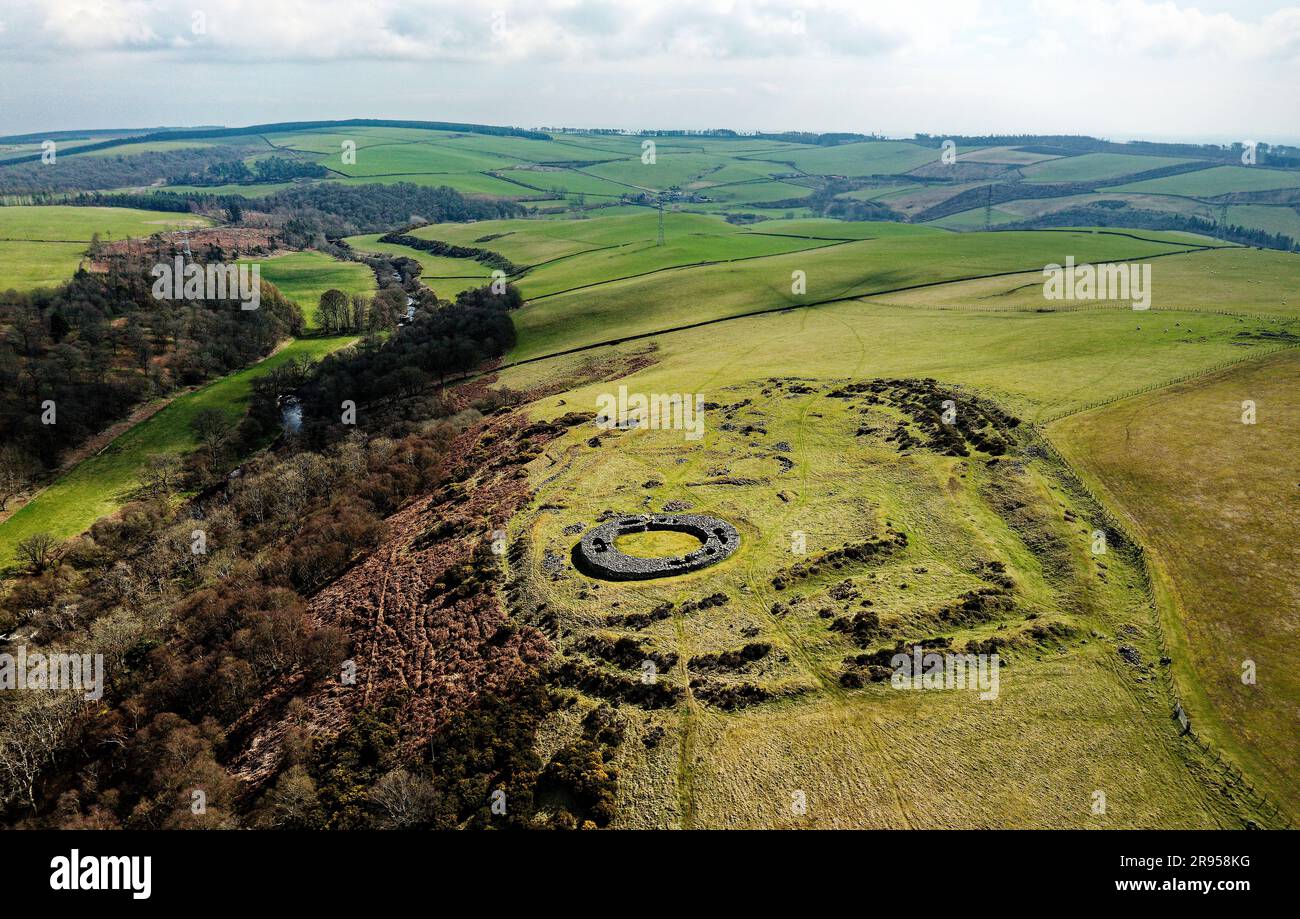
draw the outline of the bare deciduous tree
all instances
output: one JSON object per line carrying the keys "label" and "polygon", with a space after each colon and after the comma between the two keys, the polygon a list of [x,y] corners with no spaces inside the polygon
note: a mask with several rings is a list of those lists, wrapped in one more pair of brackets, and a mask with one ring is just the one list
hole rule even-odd
{"label": "bare deciduous tree", "polygon": [[302,765],[293,765],[280,775],[274,786],[263,799],[259,823],[274,828],[295,829],[314,828],[321,817],[319,800],[315,783]]}
{"label": "bare deciduous tree", "polygon": [[426,822],[433,814],[437,799],[437,791],[430,780],[412,774],[400,768],[385,774],[370,791],[368,797],[378,810],[376,822],[382,828],[407,828]]}
{"label": "bare deciduous tree", "polygon": [[39,532],[26,537],[17,544],[17,555],[20,560],[26,563],[33,573],[38,574],[57,564],[61,557],[61,542],[48,532]]}
{"label": "bare deciduous tree", "polygon": [[206,408],[197,413],[190,425],[202,448],[207,452],[210,465],[215,466],[234,431],[234,425],[224,411],[214,408]]}
{"label": "bare deciduous tree", "polygon": [[183,466],[177,456],[170,454],[152,454],[147,458],[143,479],[145,489],[153,494],[166,496],[172,494],[179,484]]}
{"label": "bare deciduous tree", "polygon": [[32,486],[38,468],[36,462],[25,452],[15,447],[6,447],[0,450],[0,511],[6,510],[9,501]]}
{"label": "bare deciduous tree", "polygon": [[49,690],[27,690],[17,694],[11,705],[6,707],[0,720],[0,806],[20,800],[34,811],[37,807],[36,794],[37,783],[43,770],[54,765],[72,731],[75,719],[82,704],[76,692],[60,692]]}

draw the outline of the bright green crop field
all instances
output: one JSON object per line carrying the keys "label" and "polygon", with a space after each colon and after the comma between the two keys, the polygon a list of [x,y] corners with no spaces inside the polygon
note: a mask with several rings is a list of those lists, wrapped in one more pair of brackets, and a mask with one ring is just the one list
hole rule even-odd
{"label": "bright green crop field", "polygon": [[141,237],[177,229],[209,226],[212,222],[202,216],[112,207],[85,207],[53,205],[49,206],[16,206],[0,208],[0,239],[63,242],[89,242],[97,232],[104,241],[129,237]]}

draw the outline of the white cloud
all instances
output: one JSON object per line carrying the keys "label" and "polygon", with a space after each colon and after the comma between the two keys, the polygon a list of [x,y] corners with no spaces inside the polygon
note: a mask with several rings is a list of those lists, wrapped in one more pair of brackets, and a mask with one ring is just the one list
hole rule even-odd
{"label": "white cloud", "polygon": [[59,45],[72,50],[94,49],[107,47],[130,48],[158,48],[163,40],[150,24],[151,8],[139,0],[117,0],[113,2],[100,2],[80,0],[65,0],[49,7],[43,17],[42,32]]}
{"label": "white cloud", "polygon": [[[0,132],[99,126],[254,122],[360,116],[426,118],[494,123],[834,130],[1091,133],[1118,136],[1257,136],[1294,141],[1300,114],[1296,59],[1300,51],[1300,0],[624,0],[0,0],[7,29],[0,32]],[[198,92],[158,92],[158,86],[198,87]],[[195,11],[205,13],[205,30],[192,29]]]}
{"label": "white cloud", "polygon": [[[76,51],[163,52],[241,60],[317,61],[370,60],[630,60],[669,56],[697,61],[819,56],[859,57],[944,47],[958,31],[975,26],[979,0],[930,0],[926,4],[865,3],[853,0],[437,0],[117,0],[20,0],[23,41],[9,50],[28,56]],[[195,35],[191,17],[201,10],[207,28]]]}
{"label": "white cloud", "polygon": [[1300,7],[1284,8],[1251,23],[1226,12],[1207,13],[1191,5],[1181,5],[1171,0],[1033,0],[1032,9],[1038,17],[1059,22],[1061,27],[1072,26],[1088,50],[1185,58],[1209,55],[1238,60],[1283,59],[1300,55]]}
{"label": "white cloud", "polygon": [[[1250,22],[1229,12],[1209,12],[1168,0],[1029,0],[1008,9],[994,0],[923,0],[875,2],[860,0],[16,0],[8,31],[0,32],[0,52],[22,58],[89,52],[157,53],[198,60],[315,62],[356,60],[465,61],[632,61],[671,57],[691,61],[928,56],[958,48],[990,48],[1007,42],[1008,33],[1059,34],[1069,49],[1178,57],[1212,54],[1238,59],[1287,59],[1300,55],[1300,7],[1291,6]],[[192,23],[195,12],[204,14],[206,29],[197,35]]]}

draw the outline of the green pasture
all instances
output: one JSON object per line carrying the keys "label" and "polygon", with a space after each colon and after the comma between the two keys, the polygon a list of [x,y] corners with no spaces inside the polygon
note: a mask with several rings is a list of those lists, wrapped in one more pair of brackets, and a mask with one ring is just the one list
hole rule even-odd
{"label": "green pasture", "polygon": [[[1143,257],[1175,251],[1186,244],[1142,241],[1115,234],[1082,231],[981,234],[951,234],[931,228],[918,228],[924,235],[891,236],[747,261],[669,271],[638,279],[613,281],[531,303],[515,315],[520,341],[509,358],[520,360],[580,346],[727,317],[902,288],[1063,263],[1068,254],[1081,262]],[[804,293],[793,291],[802,271]]]}
{"label": "green pasture", "polygon": [[788,165],[797,171],[811,174],[855,176],[879,174],[900,174],[939,159],[940,150],[901,141],[867,141],[827,147],[804,146],[800,149],[788,149],[770,153],[763,152],[749,155],[751,159]]}
{"label": "green pasture", "polygon": [[[1300,318],[1300,255],[1269,250],[1235,247],[1168,256],[1151,262],[1151,293],[1152,319],[1164,327],[1169,321],[1161,315],[1167,311],[1197,311],[1233,313],[1282,319]],[[962,282],[933,288],[886,295],[877,299],[893,304],[932,308],[986,310],[1021,310],[1066,309],[1092,306],[1131,310],[1131,302],[1080,302],[1046,301],[1043,296],[1044,277],[1041,270],[1011,276]]]}
{"label": "green pasture", "polygon": [[377,287],[371,269],[363,264],[339,260],[319,252],[309,251],[290,252],[265,258],[242,259],[241,263],[261,265],[261,278],[274,284],[284,295],[298,304],[302,311],[307,328],[314,328],[316,324],[316,312],[321,295],[328,289],[338,289],[348,294],[372,294]]}
{"label": "green pasture", "polygon": [[[756,684],[774,695],[770,701],[726,712],[696,697],[660,712],[623,708],[637,734],[656,724],[668,734],[660,748],[626,744],[618,754],[621,825],[643,827],[1240,826],[1245,808],[1202,781],[1206,767],[1169,721],[1167,702],[1115,653],[1121,636],[1149,661],[1159,653],[1149,633],[1125,631],[1149,621],[1134,567],[1118,556],[1100,567],[1088,548],[1094,509],[1063,490],[1046,462],[991,464],[985,457],[951,458],[895,447],[879,439],[893,427],[887,413],[827,396],[835,381],[928,376],[995,399],[1022,416],[1155,383],[1233,354],[1234,320],[1198,315],[1186,341],[1135,332],[1131,317],[1115,313],[995,315],[895,308],[868,300],[751,318],[504,371],[500,383],[516,388],[578,377],[636,354],[651,359],[644,369],[549,395],[531,406],[536,418],[597,409],[599,397],[624,384],[631,393],[698,393],[709,405],[702,442],[670,429],[609,433],[593,448],[590,428],[577,429],[556,445],[565,465],[536,463],[534,502],[511,523],[511,533],[530,547],[515,571],[568,635],[558,654],[581,658],[584,638],[632,639],[648,651],[673,652],[680,662],[660,677],[683,687],[701,670],[687,661],[761,640],[775,650],[760,662],[716,679]],[[614,511],[660,510],[671,503],[724,517],[741,530],[741,550],[717,567],[670,581],[598,585],[567,567],[551,577],[543,560],[567,553],[576,538],[570,528]],[[830,618],[862,607],[861,596],[895,635],[952,634],[954,647],[995,635],[1012,640],[997,702],[982,704],[963,692],[899,693],[886,683],[846,689],[838,678],[845,659],[860,650],[828,627]],[[803,534],[809,556],[880,532],[888,524],[909,534],[907,551],[869,565],[840,564],[781,590],[773,578],[793,562],[791,534]],[[931,610],[981,583],[974,571],[987,558],[1004,563],[1015,584],[1015,609],[1003,624],[935,625]],[[540,742],[563,743],[596,700],[581,692],[574,714],[549,718]],[[1017,649],[1013,636],[1030,621],[1059,623],[1069,636]],[[648,612],[665,602],[678,605],[669,618],[631,629],[607,614]],[[787,809],[791,774],[812,804],[800,820]],[[682,603],[716,592],[729,598],[721,607],[688,612]],[[1113,789],[1104,819],[1088,807],[1097,786]]]}
{"label": "green pasture", "polygon": [[101,517],[115,512],[134,497],[140,486],[140,475],[150,454],[184,454],[197,446],[189,424],[203,409],[218,408],[236,421],[245,412],[253,380],[290,360],[303,358],[314,361],[356,340],[350,337],[297,339],[258,364],[215,381],[199,389],[176,397],[168,406],[116,438],[102,451],[76,465],[0,525],[0,567],[12,564],[17,543],[35,532],[49,532],[62,539],[82,533]]}
{"label": "green pasture", "polygon": [[197,215],[112,207],[86,207],[62,205],[0,207],[0,240],[13,240],[67,242],[89,242],[97,232],[105,242],[128,237],[144,237],[177,229],[204,227],[212,224],[211,220]]}
{"label": "green pasture", "polygon": [[1260,191],[1300,187],[1300,170],[1283,170],[1257,166],[1221,166],[1203,170],[1117,186],[1113,190],[1131,192],[1202,197],[1211,197],[1236,192]]}
{"label": "green pasture", "polygon": [[1053,183],[1058,182],[1088,182],[1109,179],[1187,162],[1190,160],[1169,157],[1106,153],[1090,153],[1078,156],[1064,157],[1022,167],[1021,172],[1028,181]]}
{"label": "green pasture", "polygon": [[13,289],[24,290],[63,283],[71,278],[80,264],[87,261],[86,248],[97,232],[105,243],[130,237],[143,237],[176,229],[209,226],[213,221],[194,215],[123,208],[51,205],[0,207],[0,290]]}

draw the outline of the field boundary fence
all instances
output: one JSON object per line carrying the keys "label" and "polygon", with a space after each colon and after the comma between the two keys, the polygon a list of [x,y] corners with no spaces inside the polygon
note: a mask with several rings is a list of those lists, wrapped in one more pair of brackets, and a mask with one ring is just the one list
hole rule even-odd
{"label": "field boundary fence", "polygon": [[1173,658],[1162,619],[1159,599],[1156,591],[1157,575],[1148,550],[1143,542],[1136,537],[1131,529],[1083,479],[1039,423],[1030,423],[1037,441],[1060,467],[1069,486],[1085,495],[1109,533],[1119,536],[1123,544],[1130,548],[1140,561],[1139,572],[1145,604],[1148,608],[1161,659],[1155,669],[1170,700],[1170,718],[1180,724],[1182,734],[1195,744],[1200,751],[1226,773],[1258,812],[1268,815],[1282,827],[1293,828],[1289,817],[1276,803],[1255,788],[1235,764],[1195,729],[1173,673]]}
{"label": "field boundary fence", "polygon": [[1197,369],[1173,378],[1061,410],[1038,419],[1033,423],[1039,427],[1054,423],[1077,414],[1112,404],[1209,375],[1239,364],[1260,359],[1283,351],[1300,347],[1300,342],[1286,342],[1250,352],[1246,354],[1224,360],[1210,366]]}

